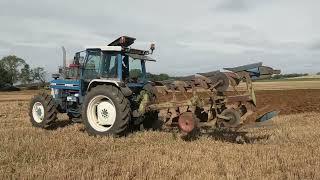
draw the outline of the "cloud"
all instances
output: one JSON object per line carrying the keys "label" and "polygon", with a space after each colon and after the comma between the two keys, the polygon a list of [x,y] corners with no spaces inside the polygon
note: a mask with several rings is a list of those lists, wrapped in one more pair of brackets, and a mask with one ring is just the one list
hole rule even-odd
{"label": "cloud", "polygon": [[320,49],[320,40],[316,41],[314,41],[310,46],[309,44],[309,49],[312,50],[319,51]]}
{"label": "cloud", "polygon": [[314,39],[319,39],[320,23],[313,18],[319,16],[317,1],[300,1],[292,0],[288,1],[236,0],[204,0],[200,3],[196,1],[176,0],[150,1],[144,0],[130,1],[120,0],[116,1],[104,0],[97,0],[93,1],[79,0],[76,4],[69,0],[31,0],[27,1],[9,0],[1,0],[0,5],[0,55],[15,54],[26,59],[33,66],[40,65],[46,67],[49,72],[54,72],[61,63],[61,45],[67,48],[68,56],[71,60],[74,53],[89,45],[105,45],[121,35],[128,35],[138,38],[134,47],[146,49],[151,41],[156,43],[156,49],[154,56],[159,62],[148,64],[148,71],[158,73],[163,72],[175,75],[189,74],[245,64],[254,62],[255,60],[264,61],[268,65],[282,68],[283,72],[304,71],[317,72],[316,66],[305,68],[304,63],[317,63],[316,59],[320,43],[314,42]]}
{"label": "cloud", "polygon": [[247,0],[224,0],[214,8],[214,10],[223,11],[230,11],[234,12],[245,11],[249,10],[250,5]]}
{"label": "cloud", "polygon": [[[252,10],[258,6],[263,4],[264,5],[266,4],[266,1],[260,0],[222,0],[218,3],[212,8],[214,12],[219,12],[232,13],[247,12]],[[267,3],[272,3],[272,0],[269,0]]]}

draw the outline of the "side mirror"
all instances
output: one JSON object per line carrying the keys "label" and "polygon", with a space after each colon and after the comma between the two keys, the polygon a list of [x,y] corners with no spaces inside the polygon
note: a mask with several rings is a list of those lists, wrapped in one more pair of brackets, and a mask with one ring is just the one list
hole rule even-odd
{"label": "side mirror", "polygon": [[61,67],[59,67],[59,72],[58,70],[59,74],[61,74],[63,73],[63,68]]}
{"label": "side mirror", "polygon": [[52,78],[56,80],[57,79],[59,79],[60,75],[61,74],[52,74]]}
{"label": "side mirror", "polygon": [[150,47],[151,54],[153,54],[153,52],[155,49],[155,45],[156,44],[152,43],[151,42]]}
{"label": "side mirror", "polygon": [[80,52],[77,52],[74,57],[74,64],[80,64]]}

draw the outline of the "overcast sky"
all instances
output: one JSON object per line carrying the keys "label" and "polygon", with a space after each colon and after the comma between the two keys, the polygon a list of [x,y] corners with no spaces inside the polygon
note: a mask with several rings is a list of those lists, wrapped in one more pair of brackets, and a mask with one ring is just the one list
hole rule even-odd
{"label": "overcast sky", "polygon": [[156,43],[156,50],[154,56],[159,62],[148,64],[148,71],[155,73],[163,72],[173,75],[182,75],[208,71],[262,61],[266,65],[281,69],[284,73],[301,72],[315,73],[320,71],[320,21],[319,0],[203,0],[199,1],[191,0],[113,0],[79,0],[75,1],[65,0],[0,0],[0,57],[13,54],[23,58],[32,66],[43,66],[50,72],[55,72],[58,66],[62,64],[62,45],[66,47],[69,58],[72,58],[74,53],[89,45],[105,45],[123,34],[137,38],[135,47],[147,49],[151,41]]}

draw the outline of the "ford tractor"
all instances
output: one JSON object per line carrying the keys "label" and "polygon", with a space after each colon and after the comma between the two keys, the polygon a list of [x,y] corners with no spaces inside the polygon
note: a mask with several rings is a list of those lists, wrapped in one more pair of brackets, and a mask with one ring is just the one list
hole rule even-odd
{"label": "ford tractor", "polygon": [[[104,46],[87,47],[84,51],[76,53],[72,64],[59,69],[59,74],[52,75],[53,79],[50,83],[51,94],[44,92],[37,95],[31,100],[29,113],[32,126],[43,128],[49,127],[56,121],[58,113],[66,113],[70,119],[84,123],[87,132],[92,135],[106,135],[123,136],[135,127],[144,128],[155,128],[156,124],[163,128],[178,128],[184,132],[189,133],[201,127],[222,128],[238,128],[248,123],[263,122],[277,115],[276,111],[257,110],[256,106],[257,102],[252,84],[251,78],[258,79],[264,77],[269,77],[279,72],[259,63],[233,68],[228,68],[226,72],[215,71],[183,77],[177,79],[158,82],[152,82],[147,79],[146,63],[156,61],[151,56],[156,47],[152,43],[148,51],[131,48],[136,38],[123,36]],[[236,89],[240,82],[245,82],[246,92],[241,94]],[[231,93],[224,93],[231,90]]]}

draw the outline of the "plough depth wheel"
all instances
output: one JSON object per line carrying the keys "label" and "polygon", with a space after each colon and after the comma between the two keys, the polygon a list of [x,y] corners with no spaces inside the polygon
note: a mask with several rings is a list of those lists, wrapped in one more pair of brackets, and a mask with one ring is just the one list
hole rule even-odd
{"label": "plough depth wheel", "polygon": [[197,119],[193,113],[191,112],[186,112],[184,113],[179,116],[179,120],[178,121],[179,127],[183,132],[188,133],[192,132],[194,129],[198,127],[198,123]]}
{"label": "plough depth wheel", "polygon": [[232,128],[236,127],[240,124],[240,120],[241,116],[239,112],[234,109],[228,109],[224,110],[221,114],[221,116],[225,117],[227,119],[221,119],[219,125],[221,127],[225,127]]}

